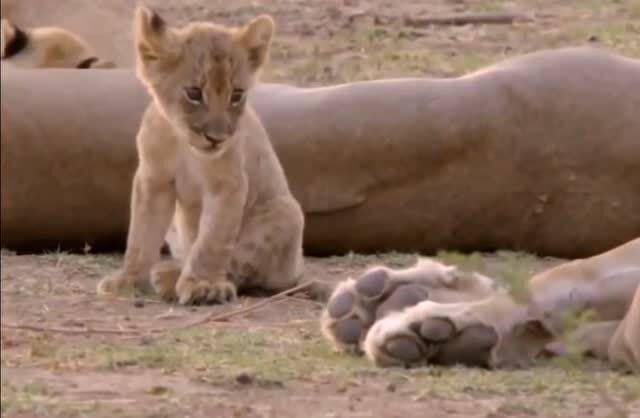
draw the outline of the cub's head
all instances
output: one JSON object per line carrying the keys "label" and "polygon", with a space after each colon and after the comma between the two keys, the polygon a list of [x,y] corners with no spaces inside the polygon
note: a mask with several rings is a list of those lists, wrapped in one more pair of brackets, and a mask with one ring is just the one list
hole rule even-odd
{"label": "cub's head", "polygon": [[203,152],[212,152],[221,148],[224,143],[233,138],[246,106],[247,94],[258,78],[258,73],[267,60],[274,31],[274,22],[268,15],[259,16],[243,27],[231,28],[207,22],[195,22],[180,28],[171,26],[155,12],[141,6],[136,10],[135,25],[135,45],[137,56],[137,71],[139,79],[146,85],[159,109],[181,136],[187,138],[190,145]]}
{"label": "cub's head", "polygon": [[91,47],[80,37],[60,27],[39,27],[24,29],[19,27],[7,19],[2,19],[0,26],[1,33],[0,44],[0,56],[2,60],[6,61],[16,67],[25,68],[111,68],[115,66],[112,62],[102,60],[97,57]]}

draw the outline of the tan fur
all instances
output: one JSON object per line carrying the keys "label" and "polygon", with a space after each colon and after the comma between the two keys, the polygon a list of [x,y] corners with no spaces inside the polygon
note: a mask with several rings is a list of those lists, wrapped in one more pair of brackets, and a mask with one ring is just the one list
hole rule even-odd
{"label": "tan fur", "polygon": [[154,99],[144,116],[137,138],[139,165],[134,178],[131,205],[131,217],[124,268],[102,280],[97,290],[101,294],[119,293],[145,286],[173,217],[177,242],[172,246],[179,260],[158,263],[151,273],[152,286],[166,299],[178,298],[179,303],[222,302],[235,298],[237,288],[283,289],[294,285],[302,274],[302,235],[304,220],[301,208],[291,194],[282,169],[265,131],[245,98],[267,58],[274,29],[273,21],[267,16],[258,17],[242,28],[229,28],[205,22],[192,23],[182,28],[173,28],[154,12],[144,8],[138,8],[135,23],[138,60],[137,73]]}
{"label": "tan fur", "polygon": [[631,307],[622,322],[621,321],[609,343],[607,349],[607,353],[609,358],[615,365],[632,370],[640,374],[640,285],[636,290],[634,299]]}
{"label": "tan fur", "polygon": [[[259,83],[249,98],[266,129],[287,176],[291,190],[305,211],[305,251],[311,255],[388,251],[432,253],[444,247],[476,252],[500,248],[568,258],[594,255],[640,235],[640,177],[627,174],[640,172],[640,121],[640,61],[593,48],[581,47],[542,51],[513,58],[476,75],[446,79],[427,78],[365,81],[315,88]],[[149,97],[129,69],[104,71],[8,71],[2,70],[2,246],[16,250],[39,252],[46,248],[82,249],[87,242],[96,250],[122,251],[126,240],[132,179],[137,163],[134,138]],[[78,158],[95,152],[96,158]],[[24,94],[25,90],[38,91],[37,95]]]}
{"label": "tan fur", "polygon": [[561,316],[569,310],[586,309],[593,311],[599,319],[605,321],[622,319],[631,305],[636,287],[640,282],[640,237],[606,252],[587,258],[575,260],[533,276],[528,283],[534,306],[546,316],[551,327],[560,328]]}
{"label": "tan fur", "polygon": [[[6,18],[1,20],[1,36],[0,47],[2,60],[18,68],[76,68],[84,62],[90,60],[89,68],[112,68],[116,66],[111,62],[99,59],[94,51],[88,43],[77,35],[65,29],[58,27],[37,27],[25,29],[18,27]],[[14,55],[8,56],[7,48],[16,37],[20,31],[25,34],[28,40],[24,48]]]}
{"label": "tan fur", "polygon": [[[629,370],[639,372],[640,360],[640,237],[604,253],[589,258],[572,261],[532,277],[529,283],[531,299],[528,304],[515,301],[505,290],[496,290],[491,296],[472,300],[475,295],[461,289],[454,303],[440,303],[437,297],[389,315],[373,324],[364,341],[364,349],[371,360],[380,366],[400,365],[407,361],[389,354],[388,347],[400,340],[414,344],[420,356],[415,356],[415,363],[429,363],[429,357],[437,350],[415,334],[416,324],[442,318],[452,324],[454,331],[451,339],[470,327],[484,326],[494,331],[497,339],[491,350],[487,365],[491,367],[509,367],[529,365],[553,339],[567,331],[562,320],[566,313],[587,310],[595,313],[598,321],[578,330],[583,350]],[[403,347],[414,347],[406,343]]]}
{"label": "tan fur", "polygon": [[15,1],[13,0],[2,0],[0,3],[0,18],[7,18],[10,16],[12,16],[15,8]]}

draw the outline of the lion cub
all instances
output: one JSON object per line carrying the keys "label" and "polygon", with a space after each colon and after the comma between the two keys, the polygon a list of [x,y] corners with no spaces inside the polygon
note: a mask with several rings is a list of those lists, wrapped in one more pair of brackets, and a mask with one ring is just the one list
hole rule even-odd
{"label": "lion cub", "polygon": [[[267,59],[274,30],[273,20],[267,16],[259,16],[242,28],[229,28],[211,23],[195,22],[181,28],[172,27],[154,11],[139,6],[135,19],[138,78],[145,84],[153,99],[146,111],[137,138],[139,164],[133,183],[130,226],[123,269],[101,280],[97,293],[106,294],[126,292],[136,287],[144,287],[150,276],[152,287],[167,300],[177,299],[182,304],[230,301],[235,298],[237,288],[285,289],[295,285],[302,273],[302,236],[304,219],[301,207],[291,194],[283,171],[264,128],[247,101],[247,96]],[[173,216],[181,260],[156,263]]]}

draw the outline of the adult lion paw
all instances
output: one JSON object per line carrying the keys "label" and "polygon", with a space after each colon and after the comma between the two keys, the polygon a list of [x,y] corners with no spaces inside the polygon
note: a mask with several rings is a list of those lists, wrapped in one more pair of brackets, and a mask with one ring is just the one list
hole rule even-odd
{"label": "adult lion paw", "polygon": [[360,351],[362,342],[369,329],[373,324],[391,313],[401,311],[426,300],[441,302],[480,300],[495,292],[493,280],[480,274],[462,271],[454,266],[444,264],[436,260],[420,258],[414,266],[402,269],[393,269],[381,266],[371,268],[356,280],[350,279],[337,285],[330,298],[321,320],[323,332],[337,350],[351,352]]}
{"label": "adult lion paw", "polygon": [[500,291],[493,296],[479,301],[452,303],[439,303],[428,300],[399,312],[393,313],[376,322],[370,329],[364,342],[365,353],[378,366],[416,366],[429,364],[444,365],[459,365],[490,368],[525,368],[531,366],[554,338],[554,334],[536,309],[518,303],[505,291]]}
{"label": "adult lion paw", "polygon": [[122,270],[118,270],[102,278],[97,286],[97,293],[101,296],[133,296],[138,293],[142,292],[143,293],[148,290],[148,282],[135,277],[128,274]]}
{"label": "adult lion paw", "polygon": [[214,280],[196,277],[191,275],[187,275],[180,278],[176,286],[176,293],[179,303],[184,305],[189,304],[214,303],[222,303],[234,301],[237,297],[237,290],[235,284],[225,279]]}
{"label": "adult lion paw", "polygon": [[395,313],[380,320],[371,327],[364,343],[366,354],[376,365],[384,367],[393,366],[402,366],[407,367],[431,364],[446,365],[460,364],[465,366],[492,367],[492,351],[498,342],[499,336],[494,328],[475,318],[473,304],[439,304],[427,300],[402,312]]}
{"label": "adult lion paw", "polygon": [[384,268],[374,268],[366,272],[360,277],[354,280],[350,279],[338,285],[329,300],[321,320],[322,330],[326,338],[330,340],[336,350],[347,352],[359,352],[359,345],[373,323],[390,312],[399,311],[406,307],[412,306],[429,298],[428,289],[419,283],[413,283],[392,278],[389,270]]}

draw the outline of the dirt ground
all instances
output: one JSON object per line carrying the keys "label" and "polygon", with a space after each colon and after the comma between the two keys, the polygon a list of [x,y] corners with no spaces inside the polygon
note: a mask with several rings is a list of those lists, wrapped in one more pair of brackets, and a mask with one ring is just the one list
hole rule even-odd
{"label": "dirt ground", "polygon": [[[97,279],[120,264],[120,255],[74,255],[62,253],[17,256],[6,251],[2,253],[2,412],[6,417],[273,417],[423,417],[426,410],[433,417],[587,417],[631,416],[640,413],[640,383],[636,377],[622,376],[590,363],[585,367],[553,361],[528,371],[489,371],[459,368],[430,368],[410,370],[382,370],[373,368],[364,358],[334,354],[320,336],[317,321],[322,305],[300,294],[287,297],[245,315],[192,327],[188,325],[206,316],[250,306],[262,299],[248,296],[229,306],[195,307],[171,306],[152,298],[103,300],[94,296]],[[481,255],[439,254],[440,259],[511,281],[524,280],[531,274],[562,261],[508,252]],[[333,283],[378,262],[397,267],[412,264],[416,255],[390,254],[307,259],[307,277]]]}
{"label": "dirt ground", "polygon": [[[611,372],[596,363],[547,362],[534,369],[523,371],[489,371],[460,368],[428,368],[412,370],[378,370],[363,358],[334,354],[320,336],[317,321],[322,305],[301,294],[283,298],[258,310],[223,321],[210,321],[194,327],[188,325],[212,313],[226,312],[254,304],[262,299],[244,296],[233,305],[189,308],[168,305],[155,299],[97,299],[94,289],[99,278],[119,265],[122,255],[53,253],[18,256],[3,249],[1,257],[1,409],[3,417],[271,417],[275,418],[366,417],[640,417],[640,379]],[[179,2],[147,0],[167,17],[179,23],[192,19],[211,19],[224,23],[239,23],[263,11],[275,16],[279,30],[266,80],[303,85],[316,85],[363,79],[428,75],[454,76],[510,56],[538,49],[587,43],[604,46],[634,57],[640,57],[640,2],[633,0],[533,0],[529,1],[469,0],[398,1],[372,0],[275,0],[269,1],[183,0]],[[130,17],[134,0],[2,0],[2,14],[24,25],[58,24],[79,32],[95,45],[100,54],[126,67],[132,64]],[[441,259],[486,273],[509,282],[526,280],[529,275],[561,261],[524,254],[500,252],[493,254],[438,254]],[[415,255],[394,253],[307,259],[306,277],[336,283],[376,262],[405,267],[415,261]],[[518,12],[533,17],[533,21],[514,24],[416,27],[405,23],[404,16],[434,16],[475,12]]]}

